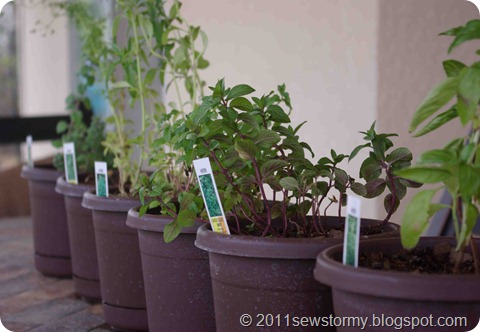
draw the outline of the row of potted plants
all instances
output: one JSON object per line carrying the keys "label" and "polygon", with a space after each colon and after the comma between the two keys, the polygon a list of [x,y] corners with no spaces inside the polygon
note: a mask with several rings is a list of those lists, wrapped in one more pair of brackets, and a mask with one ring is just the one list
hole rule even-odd
{"label": "row of potted plants", "polygon": [[[480,300],[471,290],[478,281],[478,251],[472,238],[472,230],[477,217],[478,194],[476,153],[478,149],[477,108],[479,99],[475,64],[469,67],[451,59],[444,64],[449,78],[429,94],[412,121],[412,131],[458,94],[458,101],[454,107],[431,120],[419,133],[425,135],[458,115],[464,125],[473,124],[472,136],[456,139],[444,149],[422,154],[419,166],[411,167],[412,154],[405,148],[394,148],[389,134],[377,134],[373,126],[363,133],[367,142],[353,150],[349,156],[334,152],[312,164],[313,150],[298,137],[302,125],[294,127],[290,125],[291,100],[285,86],[262,96],[251,97],[255,90],[245,83],[228,89],[220,79],[207,96],[203,96],[204,83],[198,73],[209,64],[203,57],[207,41],[199,27],[190,26],[181,15],[178,0],[167,11],[163,1],[117,1],[120,13],[114,22],[114,39],[123,20],[127,28],[127,42],[121,45],[114,40],[97,62],[113,111],[114,131],[108,132],[103,144],[112,156],[118,186],[111,188],[109,197],[97,197],[93,189],[83,194],[83,206],[93,212],[73,212],[69,217],[83,215],[92,219],[95,235],[90,230],[82,249],[72,251],[77,290],[82,296],[98,298],[98,294],[81,291],[81,282],[99,280],[106,321],[116,328],[139,330],[243,330],[239,320],[242,314],[271,313],[303,317],[364,315],[351,309],[369,306],[353,304],[352,297],[362,297],[381,306],[370,312],[396,313],[390,307],[392,297],[420,296],[413,284],[429,283],[431,276],[406,274],[405,287],[393,287],[392,295],[376,286],[384,281],[391,286],[398,273],[380,271],[378,275],[367,268],[344,267],[340,263],[344,222],[340,213],[349,191],[366,198],[378,197],[387,190],[384,200],[386,217],[383,221],[363,220],[363,240],[375,237],[395,237],[399,228],[388,222],[409,187],[416,187],[421,183],[443,182],[454,198],[453,214],[457,227],[457,252],[461,252],[453,269],[457,273],[462,265],[469,264],[476,274],[460,276],[465,287],[464,298],[456,299],[457,311],[473,322]],[[205,183],[205,190],[217,191],[227,217],[231,235],[219,234],[211,230],[207,217],[219,214],[204,205],[191,163],[198,158],[210,158],[217,188]],[[403,245],[409,249],[415,246],[429,219],[440,207],[431,203],[434,189],[418,193],[405,211],[401,230]],[[356,156],[364,148],[370,151],[359,172],[363,185],[340,168],[341,163]],[[132,138],[127,129],[126,110],[140,104],[142,128],[139,136]],[[98,278],[84,274],[88,269],[74,259],[88,249],[97,249],[92,262],[98,257]],[[474,21],[446,33],[457,36],[453,46],[475,37],[479,22]],[[176,101],[167,108],[152,85],[157,80],[167,88],[167,99],[173,89]],[[446,291],[436,297],[427,295],[422,305],[436,315],[441,313],[434,301],[447,298]],[[361,249],[374,254],[379,240],[362,242]],[[69,220],[70,242],[83,242]],[[155,171],[142,175],[143,160],[148,160]],[[342,299],[336,297],[359,288],[359,282],[367,288]],[[470,263],[463,262],[467,245],[472,246]],[[384,252],[399,247],[398,240],[391,239]],[[370,289],[382,298],[373,301]],[[335,209],[335,216],[328,216],[327,208]],[[452,288],[439,283],[436,290]],[[138,161],[132,162],[136,146]],[[186,101],[182,99],[181,89],[185,89]],[[372,258],[363,253],[366,264]],[[375,286],[366,286],[369,279]]]}

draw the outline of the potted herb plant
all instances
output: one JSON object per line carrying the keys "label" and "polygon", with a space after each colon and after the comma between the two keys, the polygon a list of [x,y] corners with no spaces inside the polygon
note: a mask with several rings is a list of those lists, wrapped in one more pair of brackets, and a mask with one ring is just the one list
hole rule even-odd
{"label": "potted herb plant", "polygon": [[[465,128],[471,129],[468,134],[455,138],[443,148],[426,151],[420,157],[416,165],[395,172],[396,176],[401,176],[411,180],[431,184],[433,189],[427,189],[417,193],[407,207],[402,219],[401,240],[374,240],[363,242],[361,248],[360,268],[356,269],[339,264],[342,246],[332,247],[318,256],[315,274],[317,280],[333,287],[336,316],[370,316],[383,314],[383,321],[390,316],[390,324],[374,330],[386,331],[401,324],[426,331],[440,331],[442,326],[449,331],[463,331],[472,329],[478,323],[480,308],[480,294],[477,287],[480,283],[479,240],[472,237],[472,230],[477,222],[480,187],[479,149],[480,133],[479,123],[480,71],[478,61],[470,66],[455,60],[448,60],[443,62],[447,78],[430,92],[416,111],[411,121],[410,130],[420,136],[435,130],[453,119],[458,119]],[[455,238],[420,238],[427,227],[432,216],[442,208],[450,209],[455,230]],[[441,34],[455,37],[448,52],[467,41],[480,38],[480,20],[473,20],[462,26],[447,31]],[[445,189],[452,196],[452,206],[434,203],[435,193]],[[445,111],[441,109],[455,98],[453,105]],[[345,331],[345,327],[339,327],[338,331]]]}
{"label": "potted herb plant", "polygon": [[[64,196],[67,218],[69,239],[72,262],[72,268],[75,290],[76,294],[90,300],[101,300],[96,247],[91,211],[82,207],[83,194],[95,187],[94,180],[94,160],[108,160],[109,156],[104,156],[102,142],[104,135],[105,124],[98,117],[94,117],[89,127],[83,122],[83,117],[81,111],[73,111],[70,123],[60,122],[57,127],[59,134],[63,133],[62,139],[57,142],[61,147],[62,142],[74,142],[78,174],[78,185],[67,182],[64,174],[57,179],[56,191]],[[61,172],[64,168],[62,154],[58,154],[54,159],[54,164]]]}
{"label": "potted herb plant", "polygon": [[[184,52],[188,46],[177,48],[171,56],[173,46],[170,37],[182,31],[174,24],[180,23],[181,19],[178,15],[179,2],[175,1],[170,11],[166,11],[164,1],[142,1],[117,1],[118,16],[114,19],[113,30],[114,41],[102,67],[114,115],[108,120],[116,129],[108,133],[103,146],[114,155],[114,167],[118,171],[119,179],[118,187],[110,189],[109,197],[97,197],[94,192],[87,192],[84,196],[83,205],[92,210],[96,236],[104,314],[107,323],[117,328],[140,330],[148,329],[145,293],[143,280],[142,265],[137,230],[126,226],[127,212],[132,208],[139,205],[139,200],[134,191],[142,178],[142,168],[149,158],[152,141],[155,137],[156,127],[161,125],[166,118],[164,104],[159,97],[158,87],[165,82],[166,68],[169,64],[167,59],[172,60],[179,70],[183,70],[184,60]],[[137,137],[132,137],[126,112],[128,108],[133,109],[135,105],[139,107],[141,129]],[[121,27],[125,28],[126,40],[119,40],[118,35]],[[196,32],[198,36],[199,30],[189,32],[189,38]],[[190,39],[183,38],[178,41],[185,42]]]}
{"label": "potted herb plant", "polygon": [[[83,64],[80,69],[78,76],[80,81],[77,87],[78,96],[72,95],[67,98],[67,107],[71,112],[70,123],[62,121],[57,124],[57,133],[62,135],[60,140],[54,141],[53,145],[60,149],[65,142],[73,142],[75,147],[76,165],[78,176],[78,184],[68,183],[63,175],[57,179],[56,191],[64,195],[67,217],[74,284],[76,294],[90,300],[101,300],[96,248],[92,217],[90,210],[83,208],[81,204],[84,192],[95,188],[94,175],[94,161],[105,160],[111,165],[111,156],[104,155],[102,143],[105,136],[105,125],[98,116],[93,116],[93,111],[89,99],[85,96],[87,89],[95,83],[98,64],[106,46],[104,39],[105,20],[92,14],[92,10],[87,3],[75,1],[71,2],[49,2],[50,9],[55,12],[65,13],[74,23],[79,35],[81,46],[81,60]],[[64,172],[64,155],[60,153],[54,157],[54,165],[59,171]]]}
{"label": "potted herb plant", "polygon": [[[357,182],[338,166],[348,157],[332,150],[330,157],[320,158],[315,165],[309,159],[310,147],[299,139],[298,133],[302,125],[292,127],[287,109],[291,110],[291,101],[284,85],[278,86],[278,91],[258,97],[247,98],[255,89],[244,84],[226,88],[222,79],[212,89],[212,94],[203,99],[203,103],[190,114],[184,124],[185,131],[178,140],[187,152],[187,159],[208,157],[211,162],[220,198],[228,217],[232,235],[214,233],[208,224],[200,227],[197,233],[196,246],[208,252],[213,290],[217,331],[265,328],[275,326],[276,331],[288,328],[285,319],[291,316],[313,316],[332,314],[330,288],[319,284],[313,278],[314,260],[319,251],[341,241],[343,224],[339,209],[346,201],[347,189],[361,196],[370,195],[375,196],[378,192]],[[396,225],[386,224],[377,230],[380,234],[367,236],[383,236],[394,233],[397,229]],[[327,217],[327,208],[338,203],[338,216]],[[374,227],[380,225],[380,221],[364,220],[364,224]],[[384,151],[393,146],[388,145],[373,146]],[[379,178],[381,174],[375,173],[372,178]],[[201,219],[208,220],[204,211]],[[267,317],[266,313],[276,313]]]}
{"label": "potted herb plant", "polygon": [[[139,238],[150,331],[215,331],[215,322],[208,259],[208,254],[194,246],[197,230],[203,223],[192,219],[202,207],[198,189],[195,185],[194,174],[178,140],[184,129],[183,124],[187,113],[196,107],[198,102],[203,96],[203,83],[198,72],[209,65],[204,58],[207,44],[207,37],[200,27],[191,26],[181,15],[181,3],[174,0],[168,17],[164,18],[165,27],[163,39],[168,47],[163,54],[154,53],[165,65],[164,70],[166,75],[162,82],[166,89],[166,97],[172,100],[169,104],[171,109],[160,117],[156,129],[160,136],[152,144],[149,164],[157,170],[150,176],[141,176],[140,182],[135,189],[143,206],[131,209],[128,214],[127,225],[137,230]],[[185,97],[180,93],[181,88],[185,90]]]}

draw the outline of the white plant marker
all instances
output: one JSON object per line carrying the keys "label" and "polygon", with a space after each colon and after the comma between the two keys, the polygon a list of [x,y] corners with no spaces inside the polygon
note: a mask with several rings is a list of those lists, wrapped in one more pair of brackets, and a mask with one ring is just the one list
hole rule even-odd
{"label": "white plant marker", "polygon": [[193,163],[204,201],[209,218],[212,229],[214,232],[226,234],[230,234],[230,232],[219,196],[212,170],[210,162],[208,158],[201,158],[203,159],[194,160]]}
{"label": "white plant marker", "polygon": [[68,183],[74,184],[78,184],[77,168],[76,161],[75,151],[75,147],[73,142],[67,142],[63,144],[64,156],[64,160],[65,176]]}
{"label": "white plant marker", "polygon": [[96,194],[97,196],[108,197],[108,178],[107,173],[108,171],[106,162],[95,162],[95,170],[96,190]]}
{"label": "white plant marker", "polygon": [[30,168],[34,168],[34,165],[32,155],[32,141],[33,143],[32,135],[28,135],[26,138],[27,150],[27,166]]}
{"label": "white plant marker", "polygon": [[347,200],[347,214],[345,223],[344,238],[343,260],[343,264],[358,267],[359,243],[360,236],[361,210],[361,202],[360,198],[353,196],[348,195]]}

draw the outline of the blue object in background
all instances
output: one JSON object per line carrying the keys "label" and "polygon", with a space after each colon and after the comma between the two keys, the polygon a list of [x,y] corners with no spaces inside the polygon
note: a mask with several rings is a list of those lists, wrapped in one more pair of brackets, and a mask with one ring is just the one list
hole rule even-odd
{"label": "blue object in background", "polygon": [[86,97],[90,100],[90,102],[94,115],[104,119],[108,117],[113,113],[111,109],[110,104],[106,96],[105,85],[104,83],[97,82],[87,88],[85,93]]}

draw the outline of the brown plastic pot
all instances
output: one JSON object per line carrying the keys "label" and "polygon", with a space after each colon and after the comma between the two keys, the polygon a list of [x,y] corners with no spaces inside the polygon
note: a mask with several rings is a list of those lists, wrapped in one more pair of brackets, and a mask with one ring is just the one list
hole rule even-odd
{"label": "brown plastic pot", "polygon": [[[212,282],[217,332],[247,331],[286,331],[297,330],[308,331],[319,330],[315,327],[294,327],[293,317],[308,317],[329,316],[333,311],[330,287],[317,283],[313,277],[316,256],[322,250],[342,241],[338,239],[312,238],[308,239],[288,238],[265,238],[249,236],[227,235],[212,232],[208,224],[199,228],[195,245],[200,248],[209,252],[210,271]],[[398,225],[388,224],[383,233],[376,236],[398,235]],[[363,224],[377,224],[379,221],[363,219]],[[332,218],[329,224],[335,225],[337,218]],[[261,315],[273,314],[273,321],[269,318]],[[330,331],[335,330],[326,328],[321,331]],[[242,323],[242,319],[248,319]]]}
{"label": "brown plastic pot", "polygon": [[126,225],[127,213],[132,207],[139,205],[139,200],[131,198],[111,196],[107,198],[95,196],[94,191],[89,191],[84,194],[82,205],[92,211],[95,234],[104,318],[113,328],[132,330],[148,330],[148,325],[141,259],[137,231]]}
{"label": "brown plastic pot", "polygon": [[[404,329],[412,329],[413,317],[425,326],[416,326],[414,331],[469,331],[478,324],[480,312],[480,275],[434,275],[378,270],[345,266],[341,263],[343,246],[337,245],[322,252],[318,255],[315,269],[315,278],[322,283],[332,287],[335,315],[339,317],[365,317],[369,319],[365,331],[389,331],[398,330],[402,323]],[[401,248],[400,238],[367,240],[361,243],[360,251],[365,253],[372,252],[395,253]],[[467,317],[468,327],[462,326],[439,327],[438,324],[452,323],[448,321],[438,321],[438,317]],[[453,244],[453,238],[422,238],[419,243],[420,247],[432,246],[447,239]],[[338,326],[336,331],[357,331],[358,328]],[[410,320],[410,326],[406,325],[406,320],[398,317],[404,317]],[[375,326],[379,324],[386,326]]]}
{"label": "brown plastic pot", "polygon": [[82,207],[83,194],[87,191],[95,189],[95,185],[83,184],[74,185],[66,182],[65,175],[57,178],[56,191],[64,196],[68,225],[74,285],[76,294],[91,301],[96,301],[101,299],[98,265],[94,230],[91,210]]}
{"label": "brown plastic pot", "polygon": [[171,222],[173,218],[157,215],[149,214],[139,217],[138,208],[129,210],[127,221],[127,225],[137,229],[140,243],[149,325],[149,331],[154,332],[158,331],[207,332],[215,331],[215,323],[211,282],[209,269],[208,254],[194,246],[197,229],[204,224],[197,221],[194,226],[182,229],[181,233],[172,243],[165,243],[163,239],[164,226]]}
{"label": "brown plastic pot", "polygon": [[68,230],[64,199],[63,195],[59,194],[55,191],[55,186],[57,178],[62,174],[55,170],[52,165],[43,165],[32,168],[24,166],[21,172],[21,177],[28,179],[31,213],[33,229],[33,237],[35,256],[35,266],[38,271],[47,276],[60,277],[71,277],[72,273]]}

